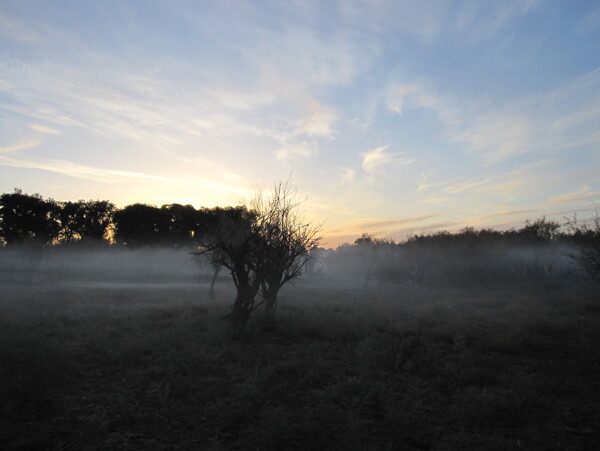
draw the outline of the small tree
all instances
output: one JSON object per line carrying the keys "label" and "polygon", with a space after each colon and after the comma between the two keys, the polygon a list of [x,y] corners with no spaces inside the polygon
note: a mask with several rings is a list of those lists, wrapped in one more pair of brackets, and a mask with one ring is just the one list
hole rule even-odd
{"label": "small tree", "polygon": [[[251,203],[250,208],[242,207],[212,210],[212,219],[207,220],[204,232],[198,238],[199,250],[192,253],[198,255],[206,255],[215,268],[222,266],[229,270],[237,290],[230,317],[234,331],[242,329],[253,311],[264,303],[267,322],[274,322],[278,293],[283,285],[301,275],[309,258],[309,252],[319,244],[319,227],[314,227],[304,221],[296,209],[301,203],[287,182],[276,185],[268,199],[260,191]],[[255,297],[260,292],[263,302],[255,303]]]}
{"label": "small tree", "polygon": [[320,226],[314,226],[306,222],[298,210],[302,202],[298,197],[297,193],[288,182],[276,184],[267,199],[260,190],[251,204],[251,208],[255,212],[260,223],[259,236],[260,245],[258,250],[262,277],[261,286],[261,295],[265,303],[265,318],[268,324],[273,324],[275,320],[278,293],[284,284],[301,276],[310,257],[309,252],[320,244]]}
{"label": "small tree", "polygon": [[214,267],[223,266],[229,270],[237,290],[230,317],[233,331],[238,331],[243,328],[250,316],[251,312],[259,306],[255,304],[255,298],[260,288],[262,277],[260,255],[260,222],[255,213],[250,211],[245,207],[214,209],[214,219],[205,232],[198,240],[200,249],[193,253],[197,255],[207,255]]}

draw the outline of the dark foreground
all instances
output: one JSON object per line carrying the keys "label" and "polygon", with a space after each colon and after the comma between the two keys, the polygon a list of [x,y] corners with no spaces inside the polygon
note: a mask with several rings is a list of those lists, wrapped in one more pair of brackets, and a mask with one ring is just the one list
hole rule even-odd
{"label": "dark foreground", "polygon": [[573,450],[596,449],[600,441],[600,302],[595,292],[582,288],[564,289],[449,291],[406,287],[387,291],[319,288],[309,284],[284,289],[276,329],[264,331],[259,320],[251,321],[241,341],[228,340],[226,322],[218,318],[226,313],[232,291],[222,286],[215,302],[193,285],[153,286],[149,283],[136,286],[76,286],[23,284],[3,289],[0,323],[0,449],[30,450],[163,449],[228,449],[457,450],[474,449]]}

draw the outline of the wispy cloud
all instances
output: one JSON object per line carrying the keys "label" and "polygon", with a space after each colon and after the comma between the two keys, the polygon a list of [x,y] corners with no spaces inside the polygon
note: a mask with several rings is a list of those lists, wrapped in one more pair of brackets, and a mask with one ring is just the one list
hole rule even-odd
{"label": "wispy cloud", "polygon": [[5,154],[33,148],[40,144],[40,142],[36,140],[26,140],[26,141],[11,145],[5,146],[0,147],[0,154]]}
{"label": "wispy cloud", "polygon": [[0,156],[0,164],[13,167],[44,170],[68,176],[106,183],[121,183],[125,181],[164,180],[169,180],[169,178],[161,176],[129,171],[101,169],[75,163],[70,161],[49,159],[29,160]]}
{"label": "wispy cloud", "polygon": [[196,189],[202,189],[221,192],[241,196],[248,196],[254,193],[252,188],[244,185],[243,181],[236,174],[228,173],[222,174],[220,180],[217,173],[212,177],[172,177],[140,172],[109,169],[99,168],[80,164],[70,161],[44,158],[33,160],[18,159],[0,155],[0,164],[10,167],[41,170],[81,179],[108,184],[118,184],[129,183],[142,185],[150,181],[152,190],[157,183],[171,188],[175,185],[187,185]]}
{"label": "wispy cloud", "polygon": [[359,218],[349,221],[346,225],[356,230],[370,231],[375,230],[386,230],[390,229],[392,230],[396,229],[400,226],[404,227],[407,226],[413,226],[433,218],[438,215],[434,213],[427,214],[416,216],[406,217],[397,219],[375,218]]}
{"label": "wispy cloud", "polygon": [[23,42],[39,44],[44,44],[51,37],[56,35],[58,33],[49,32],[50,28],[46,26],[33,27],[29,26],[14,18],[0,12],[0,35],[15,40]]}
{"label": "wispy cloud", "polygon": [[497,0],[491,6],[475,0],[452,2],[441,2],[433,0],[424,0],[417,2],[383,2],[376,0],[348,1],[341,4],[342,11],[346,18],[358,28],[377,33],[395,32],[425,43],[430,43],[449,35],[458,35],[465,40],[474,40],[492,37],[511,24],[520,19],[538,6],[542,0]]}
{"label": "wispy cloud", "polygon": [[430,228],[430,220],[438,216],[436,213],[432,213],[395,219],[381,218],[356,218],[329,228],[326,231],[332,242],[337,243],[353,241],[363,233],[369,233],[379,237],[383,237],[392,238],[398,240],[403,240],[412,232],[416,229],[423,230]]}
{"label": "wispy cloud", "polygon": [[473,119],[465,128],[453,138],[459,141],[468,143],[470,151],[480,153],[485,163],[492,164],[531,149],[529,145],[532,141],[534,134],[533,128],[525,114],[518,115],[490,112]]}
{"label": "wispy cloud", "polygon": [[[206,85],[200,89],[188,86],[178,86],[167,80],[132,77],[130,73],[116,71],[104,78],[95,78],[89,72],[70,67],[57,72],[48,72],[42,67],[29,67],[25,73],[17,65],[0,75],[9,87],[8,98],[14,100],[1,102],[3,108],[33,121],[29,127],[36,132],[55,135],[64,132],[109,137],[144,146],[149,150],[169,153],[175,157],[185,159],[199,149],[215,158],[235,151],[236,139],[262,139],[269,132],[251,108],[252,100],[246,99],[247,105],[243,108],[223,106]],[[45,88],[50,81],[52,88]],[[222,89],[219,98],[225,95]]]}
{"label": "wispy cloud", "polygon": [[387,89],[384,95],[384,101],[387,109],[396,113],[401,114],[406,110],[422,108],[437,111],[441,109],[439,105],[440,99],[422,82],[416,82],[405,84],[401,84],[394,82]]}
{"label": "wispy cloud", "polygon": [[298,143],[284,146],[276,152],[277,159],[284,160],[296,157],[305,158],[310,158],[317,154],[318,148],[315,142],[302,141]]}
{"label": "wispy cloud", "polygon": [[294,128],[293,135],[307,135],[311,137],[320,137],[333,138],[335,133],[333,126],[338,119],[338,116],[333,109],[322,106],[319,102],[313,101],[309,108],[311,111],[309,115],[301,119],[294,122]]}
{"label": "wispy cloud", "polygon": [[443,181],[436,184],[440,191],[446,194],[460,194],[471,191],[480,195],[487,196],[496,193],[501,196],[506,196],[518,194],[529,187],[541,182],[542,179],[541,174],[534,175],[534,170],[537,165],[532,165],[524,166],[519,170],[500,172],[495,173],[482,179],[479,177],[461,177]]}
{"label": "wispy cloud", "polygon": [[509,24],[519,19],[537,7],[544,0],[505,0],[497,1],[492,5],[487,5],[481,2],[474,0],[468,0],[460,3],[455,13],[455,21],[452,25],[460,32],[467,33],[472,38],[480,38],[490,37],[496,34]]}
{"label": "wispy cloud", "polygon": [[600,123],[600,69],[596,69],[567,81],[554,89],[507,101],[486,99],[468,101],[436,93],[433,88],[422,83],[395,85],[388,89],[385,98],[385,108],[399,113],[416,108],[424,108],[433,112],[442,126],[447,140],[466,145],[465,150],[480,158],[485,165],[492,166],[526,154],[530,158],[564,157],[566,149],[587,148],[593,152],[600,144],[600,132],[596,124]]}
{"label": "wispy cloud", "polygon": [[34,130],[43,133],[53,135],[57,135],[61,133],[56,129],[51,127],[50,127],[38,124],[30,124],[29,127]]}
{"label": "wispy cloud", "polygon": [[416,160],[412,158],[399,158],[404,153],[400,152],[388,152],[388,146],[380,146],[361,154],[363,159],[362,163],[362,167],[365,172],[369,174],[376,174],[391,166],[405,166],[412,163]]}
{"label": "wispy cloud", "polygon": [[520,209],[512,210],[506,207],[499,206],[484,214],[471,215],[464,218],[464,225],[472,227],[483,228],[491,227],[503,229],[512,228],[517,228],[523,225],[526,218],[540,215],[539,209]]}
{"label": "wispy cloud", "polygon": [[450,185],[443,188],[443,191],[448,194],[454,195],[463,193],[480,187],[490,182],[489,178],[479,181],[471,181],[458,183],[454,183]]}
{"label": "wispy cloud", "polygon": [[590,202],[600,200],[600,191],[594,191],[588,187],[584,187],[575,191],[560,195],[549,198],[546,204],[552,206],[556,206],[568,204],[574,204],[584,202]]}
{"label": "wispy cloud", "polygon": [[418,90],[418,86],[415,84],[407,85],[396,87],[391,88],[386,100],[387,106],[388,109],[397,113],[400,114],[403,112],[406,99],[409,95],[414,93]]}
{"label": "wispy cloud", "polygon": [[[301,80],[308,86],[321,86],[345,84],[351,82],[356,75],[373,61],[373,52],[364,51],[372,45],[371,41],[361,41],[358,36],[351,31],[352,29],[336,23],[332,23],[331,32],[324,35],[319,29],[319,21],[326,20],[327,16],[322,16],[322,20],[315,17],[308,20],[300,26],[295,23],[290,23],[284,28],[285,32],[276,31],[276,35],[271,35],[276,30],[258,30],[255,36],[265,37],[254,43],[255,47],[247,50],[254,58],[258,57],[264,65],[275,67],[285,78]],[[260,49],[260,56],[256,55],[256,47]]]}

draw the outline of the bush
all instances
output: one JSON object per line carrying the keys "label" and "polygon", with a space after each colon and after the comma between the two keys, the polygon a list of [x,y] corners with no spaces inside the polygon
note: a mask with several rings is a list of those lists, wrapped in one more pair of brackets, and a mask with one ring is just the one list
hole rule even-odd
{"label": "bush", "polygon": [[573,259],[579,263],[589,274],[593,279],[600,280],[600,212],[596,210],[595,216],[585,223],[579,223],[576,217],[572,219],[568,220],[567,224],[572,234],[572,238],[578,249],[578,253],[572,255]]}

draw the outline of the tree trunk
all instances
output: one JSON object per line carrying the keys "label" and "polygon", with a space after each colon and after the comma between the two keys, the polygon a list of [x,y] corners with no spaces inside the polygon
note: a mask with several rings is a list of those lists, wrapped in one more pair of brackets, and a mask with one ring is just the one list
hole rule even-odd
{"label": "tree trunk", "polygon": [[218,266],[214,266],[214,270],[212,279],[211,280],[209,295],[211,300],[215,300],[215,292],[214,287],[220,271],[221,270],[221,266],[219,264]]}
{"label": "tree trunk", "polygon": [[256,291],[249,282],[244,279],[238,282],[237,293],[232,309],[231,319],[234,332],[242,330],[249,318],[254,307]]}
{"label": "tree trunk", "polygon": [[272,325],[275,323],[275,319],[277,307],[277,297],[280,286],[276,285],[272,285],[264,291],[265,313],[265,320],[267,325]]}
{"label": "tree trunk", "polygon": [[232,308],[231,323],[233,331],[239,331],[243,329],[250,315],[250,311],[249,306],[252,302],[246,294],[238,292]]}

